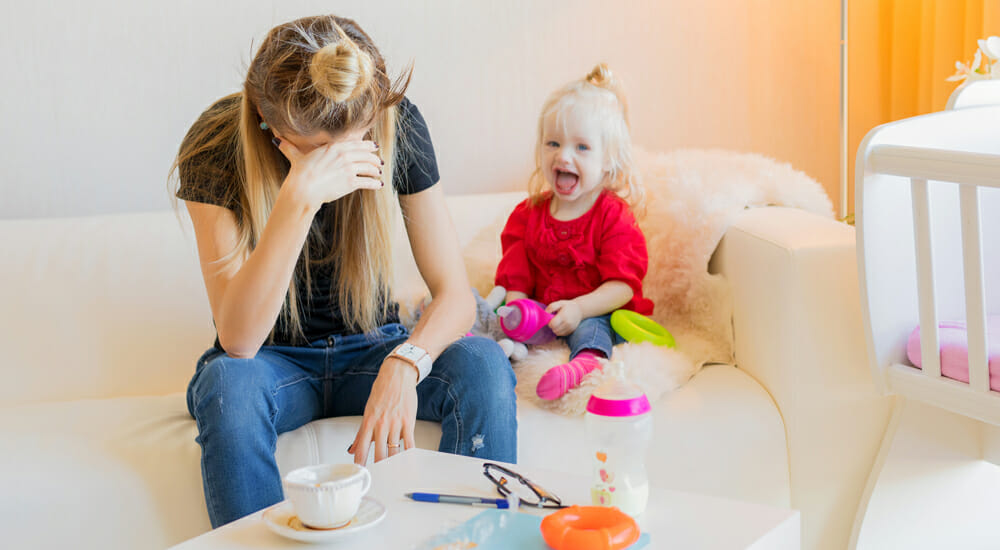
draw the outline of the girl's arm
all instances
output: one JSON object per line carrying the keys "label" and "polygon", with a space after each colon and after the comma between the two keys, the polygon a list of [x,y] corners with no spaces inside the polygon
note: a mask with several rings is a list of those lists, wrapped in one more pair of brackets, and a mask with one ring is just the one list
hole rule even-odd
{"label": "girl's arm", "polygon": [[[450,344],[465,334],[474,322],[475,302],[470,289],[454,228],[447,210],[441,186],[437,185],[414,194],[399,196],[408,235],[417,266],[433,298],[407,341],[428,352],[434,360]],[[375,460],[379,461],[390,455],[387,443],[403,440],[405,449],[413,448],[417,401],[416,388],[418,373],[414,366],[391,355],[382,364],[367,401],[361,426],[349,451],[353,453],[357,464],[366,464],[370,443],[374,443]]]}
{"label": "girl's arm", "polygon": [[528,298],[528,295],[522,292],[516,291],[510,291],[506,293],[505,302],[508,303],[520,299],[524,299]]}
{"label": "girl's arm", "polygon": [[628,303],[635,294],[627,283],[616,280],[611,280],[604,283],[592,292],[570,300],[557,301],[548,305],[547,311],[556,315],[549,323],[549,327],[559,336],[565,336],[573,332],[583,319],[600,316],[610,313]]}

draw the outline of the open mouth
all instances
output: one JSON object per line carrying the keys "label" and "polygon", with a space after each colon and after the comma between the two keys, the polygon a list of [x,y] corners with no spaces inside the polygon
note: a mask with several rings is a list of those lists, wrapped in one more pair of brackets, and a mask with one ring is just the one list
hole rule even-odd
{"label": "open mouth", "polygon": [[555,169],[554,188],[556,192],[562,195],[568,195],[573,193],[579,182],[579,176],[576,174],[571,172],[558,169]]}

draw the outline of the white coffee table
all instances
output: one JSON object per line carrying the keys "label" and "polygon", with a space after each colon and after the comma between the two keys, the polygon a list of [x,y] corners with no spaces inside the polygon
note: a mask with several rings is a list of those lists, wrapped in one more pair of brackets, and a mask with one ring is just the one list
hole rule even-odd
{"label": "white coffee table", "polygon": [[[413,548],[431,537],[480,513],[482,509],[469,506],[412,502],[404,497],[404,493],[418,491],[496,497],[494,486],[482,475],[482,460],[417,449],[413,449],[371,466],[372,484],[369,495],[387,507],[387,516],[377,526],[329,545],[339,550],[383,548],[404,550]],[[785,550],[800,549],[800,516],[798,511],[662,489],[653,488],[646,512],[640,520],[641,529],[652,536],[648,548]],[[177,550],[302,549],[307,546],[272,533],[262,521],[261,511],[173,547]],[[590,504],[588,479],[554,471],[510,465],[512,469],[560,496],[565,504]]]}

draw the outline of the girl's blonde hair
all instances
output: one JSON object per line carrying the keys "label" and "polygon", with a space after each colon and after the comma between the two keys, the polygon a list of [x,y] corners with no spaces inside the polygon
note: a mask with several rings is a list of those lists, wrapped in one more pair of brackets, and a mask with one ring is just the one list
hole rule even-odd
{"label": "girl's blonde hair", "polygon": [[557,124],[563,124],[568,117],[576,115],[596,118],[600,123],[602,141],[609,168],[603,183],[605,187],[613,191],[628,202],[637,215],[641,215],[644,202],[645,192],[633,159],[627,103],[621,83],[612,73],[606,64],[600,63],[582,79],[571,82],[550,95],[543,106],[539,120],[535,154],[535,169],[529,180],[529,194],[532,204],[539,204],[546,195],[546,182],[542,165],[542,157],[544,146],[544,125],[548,116],[555,116]]}
{"label": "girl's blonde hair", "polygon": [[[389,80],[383,58],[369,36],[352,20],[331,15],[302,18],[271,29],[251,62],[239,101],[232,101],[229,109],[212,110],[190,129],[181,146],[173,170],[197,156],[221,149],[234,151],[239,187],[232,199],[239,203],[239,240],[234,250],[219,260],[221,272],[232,268],[247,257],[260,239],[290,164],[271,142],[271,133],[261,129],[259,114],[277,132],[308,136],[325,131],[335,138],[349,130],[371,127],[367,138],[379,143],[384,175],[393,176],[396,148],[397,107],[408,85],[411,70],[406,71],[394,82]],[[362,332],[372,331],[387,314],[390,302],[391,246],[395,194],[391,184],[379,190],[358,190],[326,206],[333,209],[330,227],[314,224],[306,241],[280,317],[292,333],[304,338],[297,286],[312,287],[312,268],[333,261],[331,296],[335,296],[347,327]],[[330,251],[323,258],[314,258],[309,254],[312,248]]]}

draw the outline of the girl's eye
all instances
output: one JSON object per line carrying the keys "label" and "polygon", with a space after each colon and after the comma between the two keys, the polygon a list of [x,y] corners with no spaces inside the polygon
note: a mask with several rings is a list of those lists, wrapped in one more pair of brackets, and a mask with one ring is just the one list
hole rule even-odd
{"label": "girl's eye", "polygon": [[581,151],[586,151],[590,149],[588,145],[584,144],[578,144],[577,149]]}
{"label": "girl's eye", "polygon": [[549,141],[544,144],[548,147],[559,147],[559,143],[555,141]]}

